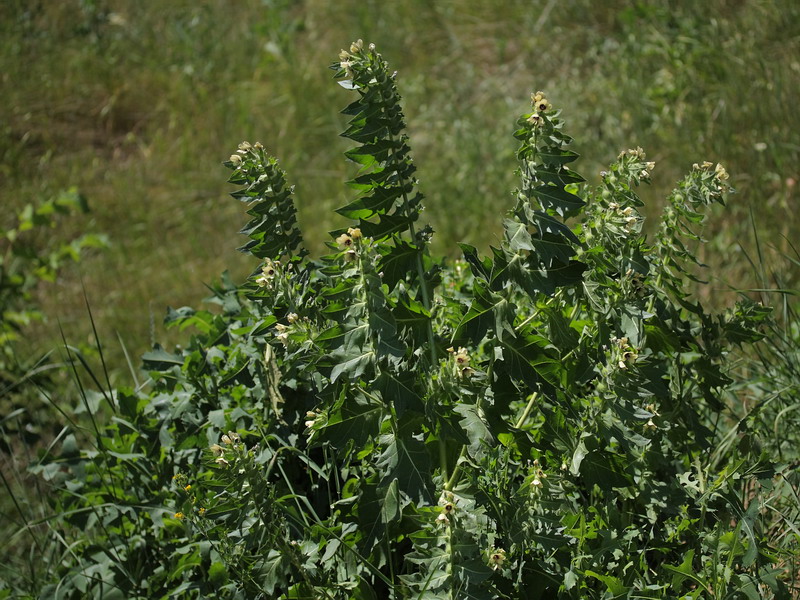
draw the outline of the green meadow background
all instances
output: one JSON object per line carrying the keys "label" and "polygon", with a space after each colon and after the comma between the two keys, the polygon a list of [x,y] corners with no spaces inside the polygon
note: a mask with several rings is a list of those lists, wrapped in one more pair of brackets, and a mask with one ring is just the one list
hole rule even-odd
{"label": "green meadow background", "polygon": [[93,252],[36,292],[47,319],[28,330],[30,355],[57,345],[61,327],[69,343],[87,347],[92,341],[87,298],[115,378],[127,378],[122,346],[135,358],[156,342],[175,342],[160,325],[167,306],[197,305],[207,293],[205,286],[227,269],[238,282],[258,265],[236,252],[244,207],[229,197],[228,171],[220,165],[242,140],[260,141],[280,159],[297,191],[300,224],[313,251],[321,252],[330,230],[347,224],[331,212],[352,196],[343,183],[355,170],[340,154],[349,146],[339,135],[345,121],[338,111],[352,99],[333,80],[327,67],[354,38],[373,42],[398,72],[412,146],[438,253],[457,257],[458,240],[486,249],[499,239],[501,213],[509,207],[515,182],[514,119],[529,108],[529,93],[541,89],[562,113],[582,159],[574,166],[592,183],[621,150],[641,145],[656,164],[653,185],[641,192],[649,214],[656,216],[673,183],[697,161],[722,162],[738,192],[724,209],[715,209],[707,229],[705,300],[722,307],[735,301],[735,289],[790,288],[797,285],[798,182],[800,170],[800,2],[726,0],[650,2],[576,0],[572,1],[278,0],[3,0],[0,4],[0,223],[7,226],[19,210],[74,187],[87,198],[92,212],[66,219],[35,243],[45,246],[91,231],[109,236],[109,249]]}

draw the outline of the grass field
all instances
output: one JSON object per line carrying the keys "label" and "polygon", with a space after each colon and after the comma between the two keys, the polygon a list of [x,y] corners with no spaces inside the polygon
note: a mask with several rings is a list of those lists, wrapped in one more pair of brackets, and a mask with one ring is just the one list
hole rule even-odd
{"label": "grass field", "polygon": [[[454,254],[456,240],[486,248],[495,241],[515,183],[514,118],[527,107],[529,92],[542,88],[563,113],[584,157],[576,166],[591,181],[623,149],[640,145],[657,164],[652,188],[642,193],[654,215],[673,182],[696,161],[723,162],[738,190],[726,211],[717,211],[708,231],[711,295],[724,305],[734,298],[723,282],[746,288],[775,284],[757,279],[746,255],[756,258],[751,212],[763,248],[793,255],[800,158],[800,4],[791,1],[623,2],[422,1],[214,1],[133,2],[105,0],[7,1],[0,4],[0,187],[5,219],[24,206],[75,186],[90,200],[91,215],[64,221],[52,238],[66,240],[86,230],[108,234],[111,244],[39,291],[47,322],[30,330],[30,354],[57,344],[59,321],[72,344],[88,343],[91,330],[84,305],[83,284],[116,374],[124,368],[117,332],[134,357],[165,336],[159,324],[167,306],[196,305],[205,294],[204,284],[228,268],[237,280],[255,266],[235,253],[243,217],[220,165],[242,139],[263,142],[282,162],[297,190],[301,224],[312,247],[321,251],[329,230],[344,223],[318,220],[349,195],[341,181],[354,171],[334,149],[346,150],[339,111],[349,100],[323,67],[354,38],[373,41],[397,69],[413,146],[438,252]],[[765,259],[788,286],[798,283],[795,269],[777,253]]]}

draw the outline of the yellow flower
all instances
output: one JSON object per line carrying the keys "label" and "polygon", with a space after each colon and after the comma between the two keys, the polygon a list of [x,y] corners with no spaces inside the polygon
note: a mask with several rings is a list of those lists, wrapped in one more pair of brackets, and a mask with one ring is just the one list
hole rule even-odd
{"label": "yellow flower", "polygon": [[542,122],[541,116],[537,113],[533,113],[528,119],[528,122],[535,126],[539,126]]}
{"label": "yellow flower", "polygon": [[361,228],[349,228],[347,232],[348,235],[354,240],[356,240],[362,238],[362,233],[360,229]]}
{"label": "yellow flower", "polygon": [[179,520],[184,518],[184,514],[182,512],[178,512],[174,514],[174,518]]}
{"label": "yellow flower", "polygon": [[191,484],[189,484],[184,487],[185,492],[186,491],[190,491],[192,487]]}
{"label": "yellow flower", "polygon": [[494,570],[501,568],[506,559],[506,555],[505,550],[492,548],[489,552],[489,563],[490,567]]}
{"label": "yellow flower", "polygon": [[532,105],[537,112],[544,112],[551,109],[551,104],[547,99],[542,91],[538,91],[534,94],[531,94],[531,99]]}
{"label": "yellow flower", "polygon": [[252,147],[250,143],[246,141],[242,141],[238,146],[238,149],[243,152],[245,152],[249,151]]}
{"label": "yellow flower", "polygon": [[358,39],[358,40],[352,43],[350,47],[350,52],[355,54],[361,52],[361,51],[363,47],[363,41],[362,39]]}
{"label": "yellow flower", "polygon": [[351,247],[353,243],[353,239],[350,235],[346,234],[342,234],[336,238],[336,243],[343,247],[347,248]]}
{"label": "yellow flower", "polygon": [[456,363],[460,367],[465,367],[469,365],[470,359],[466,349],[460,346],[457,351],[454,355],[454,359]]}
{"label": "yellow flower", "polygon": [[278,263],[275,262],[267,258],[265,263],[261,269],[261,275],[256,279],[256,283],[261,287],[265,287],[269,285],[277,272]]}
{"label": "yellow flower", "polygon": [[223,434],[221,438],[222,442],[227,445],[232,445],[239,441],[240,439],[239,435],[236,432],[230,431],[226,434]]}
{"label": "yellow flower", "polygon": [[242,163],[242,158],[241,156],[237,154],[232,154],[229,159],[232,164],[237,167],[241,165]]}
{"label": "yellow flower", "polygon": [[202,507],[198,509],[198,513],[201,517],[205,515],[206,511],[206,509]]}
{"label": "yellow flower", "polygon": [[224,448],[218,444],[213,444],[210,448],[211,452],[216,456],[221,456],[224,452]]}

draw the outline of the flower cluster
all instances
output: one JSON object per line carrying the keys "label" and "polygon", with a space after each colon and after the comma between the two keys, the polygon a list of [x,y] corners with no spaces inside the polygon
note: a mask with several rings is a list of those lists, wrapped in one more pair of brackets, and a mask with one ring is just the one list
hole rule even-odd
{"label": "flower cluster", "polygon": [[624,230],[628,233],[632,233],[636,231],[640,224],[641,220],[634,208],[630,206],[623,208],[616,202],[612,202],[607,206],[611,212],[610,216],[613,220],[620,221]]}
{"label": "flower cluster", "polygon": [[437,522],[441,523],[446,525],[450,523],[450,519],[454,514],[456,509],[455,502],[455,497],[453,493],[448,491],[442,493],[439,500],[440,512],[437,518]]}
{"label": "flower cluster", "polygon": [[713,163],[705,161],[699,164],[694,162],[693,166],[693,170],[698,171],[710,171],[713,166],[714,170],[714,174],[715,178],[721,182],[725,182],[729,179],[729,175],[726,170],[721,164],[717,163],[715,167]]}
{"label": "flower cluster", "polygon": [[285,347],[288,347],[289,343],[289,327],[282,324],[278,323],[274,326],[277,332],[275,335],[276,339]]}
{"label": "flower cluster", "polygon": [[259,142],[252,144],[246,141],[242,141],[238,146],[236,153],[230,156],[229,160],[236,169],[243,165],[245,157],[250,153],[256,151],[260,151],[264,149],[263,145]]}
{"label": "flower cluster", "polygon": [[630,346],[629,341],[627,337],[618,338],[613,336],[611,339],[611,347],[613,360],[621,370],[625,370],[630,366],[634,364],[638,357],[638,354],[632,346]]}
{"label": "flower cluster", "polygon": [[323,428],[327,426],[328,420],[327,413],[320,411],[307,411],[305,414],[305,418],[304,425],[306,429],[307,440],[305,441],[310,445],[313,439]]}
{"label": "flower cluster", "polygon": [[453,355],[453,361],[457,377],[461,378],[468,377],[474,373],[474,369],[469,366],[471,360],[467,350],[463,347],[459,347],[456,351],[452,346],[446,350]]}
{"label": "flower cluster", "polygon": [[715,165],[707,160],[702,163],[693,163],[693,170],[700,173],[703,180],[711,184],[713,194],[718,195],[730,190],[730,186],[728,182],[730,177],[726,169],[719,163]]}
{"label": "flower cluster", "polygon": [[[344,70],[347,76],[352,80],[355,76],[353,69],[355,62],[364,57],[364,43],[362,39],[358,39],[357,41],[351,43],[349,50],[342,49],[339,54],[340,68]],[[371,43],[367,46],[370,53],[374,53],[376,48],[375,44]]]}
{"label": "flower cluster", "polygon": [[531,486],[533,490],[541,489],[544,485],[544,481],[547,477],[547,475],[541,467],[539,463],[538,459],[534,459],[533,463],[534,471],[534,477],[531,482]]}
{"label": "flower cluster", "polygon": [[230,431],[228,433],[221,436],[221,441],[223,445],[216,444],[210,445],[210,450],[215,457],[216,464],[224,467],[230,465],[231,456],[229,451],[234,450],[240,450],[244,448],[238,433]]}
{"label": "flower cluster", "polygon": [[292,333],[296,333],[304,329],[308,335],[310,327],[310,319],[307,317],[300,317],[296,312],[289,312],[286,316],[287,325],[280,323],[274,324],[275,334],[275,339],[281,343],[285,347],[289,347]]}
{"label": "flower cluster", "polygon": [[263,287],[270,288],[276,275],[279,271],[280,263],[271,260],[268,257],[261,269],[261,274],[256,278],[256,282],[259,287]]}
{"label": "flower cluster", "polygon": [[552,109],[552,105],[541,90],[531,95],[531,100],[534,111],[528,118],[528,122],[532,124],[534,127],[539,126],[542,122],[542,114]]}
{"label": "flower cluster", "polygon": [[640,146],[633,149],[629,149],[620,153],[618,158],[621,162],[626,163],[626,158],[632,171],[632,175],[639,179],[645,179],[649,178],[655,166],[655,162],[651,161],[646,161],[646,155],[644,151]]}
{"label": "flower cluster", "polygon": [[320,415],[316,412],[312,411],[306,411],[306,420],[304,424],[306,428],[312,428],[316,423]]}
{"label": "flower cluster", "polygon": [[620,281],[623,291],[630,296],[639,297],[643,297],[648,292],[645,283],[645,276],[629,267]]}
{"label": "flower cluster", "polygon": [[344,249],[344,260],[347,262],[352,262],[357,258],[358,254],[356,250],[359,241],[363,236],[360,228],[349,228],[346,233],[342,234],[336,238],[336,242],[340,247]]}
{"label": "flower cluster", "polygon": [[[186,502],[187,498],[193,505],[196,501],[196,498],[192,492],[193,488],[192,484],[188,483],[188,479],[185,474],[178,472],[172,478],[175,483],[181,490],[180,497],[185,510],[188,505]],[[182,510],[178,510],[173,516],[174,519],[181,520],[187,516]],[[198,511],[201,517],[205,514],[205,509],[201,508]],[[188,515],[191,519],[191,514]]]}
{"label": "flower cluster", "polygon": [[[653,417],[657,417],[661,415],[657,410],[654,404],[650,404],[646,405],[645,410],[652,414]],[[657,429],[658,427],[654,422],[652,417],[650,417],[645,425],[645,429]]]}

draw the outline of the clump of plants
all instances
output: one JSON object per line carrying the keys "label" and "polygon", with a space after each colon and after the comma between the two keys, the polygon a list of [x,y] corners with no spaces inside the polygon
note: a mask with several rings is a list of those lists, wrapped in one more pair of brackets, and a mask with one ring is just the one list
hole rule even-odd
{"label": "clump of plants", "polygon": [[[374,46],[357,41],[332,66],[339,84],[355,98],[342,112],[350,119],[343,135],[356,145],[344,154],[354,165],[353,200],[336,211],[349,222],[330,234],[329,254],[315,260],[307,254],[295,215],[294,193],[278,163],[260,143],[242,143],[226,164],[249,215],[243,249],[261,262],[241,287],[225,279],[212,289],[219,311],[170,310],[168,323],[195,331],[188,344],[172,353],[158,347],[143,357],[152,381],[145,387],[104,392],[115,413],[107,424],[68,433],[59,456],[44,457],[36,469],[54,485],[58,538],[49,560],[53,579],[41,597],[66,598],[416,598],[613,598],[788,597],[785,557],[771,545],[759,490],[770,483],[774,467],[749,444],[729,443],[740,436],[728,406],[736,402],[731,353],[758,340],[768,309],[745,301],[723,314],[711,314],[685,290],[699,265],[694,251],[704,210],[731,190],[723,166],[697,163],[669,196],[655,235],[644,236],[639,189],[655,167],[641,148],[623,151],[593,187],[570,167],[577,158],[559,112],[541,91],[532,95],[532,109],[517,120],[519,186],[503,222],[504,235],[488,257],[462,243],[463,259],[452,263],[430,255],[431,228],[421,224],[422,204],[395,76]],[[459,218],[458,197],[453,197],[453,218]]]}

